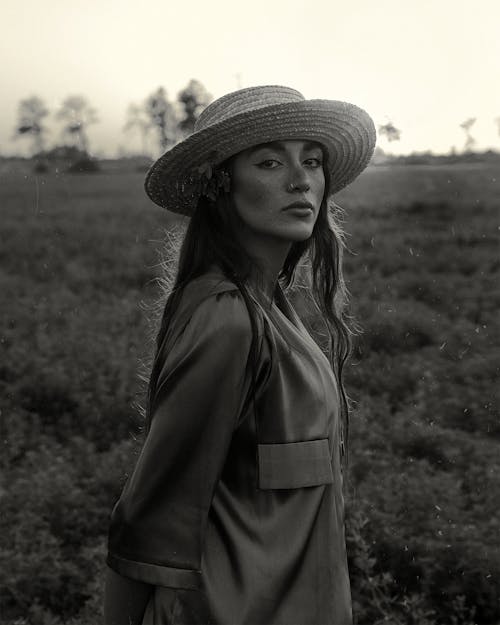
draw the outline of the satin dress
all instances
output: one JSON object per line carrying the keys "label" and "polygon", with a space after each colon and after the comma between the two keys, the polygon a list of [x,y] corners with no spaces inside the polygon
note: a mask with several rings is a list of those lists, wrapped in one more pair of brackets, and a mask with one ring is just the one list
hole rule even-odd
{"label": "satin dress", "polygon": [[[137,463],[111,516],[107,564],[121,575],[152,584],[153,590],[144,616],[143,625],[352,625],[351,602],[344,529],[338,389],[329,362],[306,330],[280,288],[269,310],[259,306],[257,333],[257,366],[253,369],[249,360],[252,332],[247,308],[238,288],[215,269],[191,282],[185,289],[180,304],[161,349],[163,365],[153,399],[151,426]],[[254,378],[255,393],[249,393]]]}

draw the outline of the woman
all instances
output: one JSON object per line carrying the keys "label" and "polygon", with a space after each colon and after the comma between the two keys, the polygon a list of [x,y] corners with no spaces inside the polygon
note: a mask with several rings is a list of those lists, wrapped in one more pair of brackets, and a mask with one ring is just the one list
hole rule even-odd
{"label": "woman", "polygon": [[[130,623],[160,624],[295,625],[347,625],[352,622],[345,542],[341,468],[347,420],[347,406],[342,381],[342,367],[349,350],[349,335],[341,313],[343,291],[340,230],[335,223],[331,195],[350,183],[366,166],[374,149],[375,133],[371,118],[358,107],[343,102],[304,99],[299,92],[285,87],[267,86],[244,89],[227,95],[209,105],[200,116],[195,133],[162,156],[147,174],[146,191],[153,201],[170,210],[192,216],[181,251],[176,282],[165,306],[150,383],[147,416],[148,430],[143,450],[114,510],[110,529],[105,611],[106,625]],[[291,284],[298,261],[310,255],[310,287],[332,342],[328,360],[311,338],[280,287]]]}

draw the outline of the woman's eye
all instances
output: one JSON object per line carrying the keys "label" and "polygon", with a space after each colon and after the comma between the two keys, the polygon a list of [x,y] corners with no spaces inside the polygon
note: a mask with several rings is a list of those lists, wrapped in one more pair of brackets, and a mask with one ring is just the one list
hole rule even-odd
{"label": "woman's eye", "polygon": [[305,161],[305,163],[306,165],[313,168],[317,168],[322,166],[322,160],[317,158],[310,158]]}
{"label": "woman's eye", "polygon": [[264,169],[272,169],[280,165],[280,162],[274,159],[266,159],[258,164],[258,166]]}

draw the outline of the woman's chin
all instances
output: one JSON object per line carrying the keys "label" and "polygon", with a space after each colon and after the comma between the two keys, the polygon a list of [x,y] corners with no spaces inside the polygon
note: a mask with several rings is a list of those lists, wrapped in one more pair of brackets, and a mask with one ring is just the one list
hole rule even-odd
{"label": "woman's chin", "polygon": [[299,224],[293,228],[289,228],[284,232],[282,234],[283,238],[287,239],[293,243],[304,241],[308,239],[312,236],[313,231],[313,227],[305,224]]}

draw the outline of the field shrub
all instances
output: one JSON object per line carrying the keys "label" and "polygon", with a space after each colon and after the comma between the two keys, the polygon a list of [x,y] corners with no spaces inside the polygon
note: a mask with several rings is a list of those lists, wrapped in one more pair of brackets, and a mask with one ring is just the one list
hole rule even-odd
{"label": "field shrub", "polygon": [[132,467],[136,443],[131,440],[116,445],[109,452],[97,453],[94,445],[84,439],[74,438],[62,445],[47,439],[36,449],[28,451],[21,462],[16,463],[9,480],[4,486],[0,535],[2,539],[1,549],[3,562],[9,562],[9,567],[4,570],[0,584],[3,590],[4,612],[16,616],[22,616],[30,606],[37,604],[55,615],[67,618],[77,613],[92,596],[89,592],[89,581],[102,575],[102,558],[96,561],[95,548],[102,555],[104,551],[103,543],[111,507],[118,497],[125,475]]}
{"label": "field shrub", "polygon": [[83,158],[69,165],[67,169],[67,173],[94,173],[100,171],[100,167],[98,162],[94,159],[90,158]]}
{"label": "field shrub", "polygon": [[[500,621],[500,555],[496,547],[500,533],[499,401],[496,386],[499,369],[498,210],[493,170],[476,168],[463,171],[460,164],[445,170],[427,168],[370,169],[337,199],[345,207],[349,249],[345,256],[345,274],[357,327],[352,361],[346,368],[346,381],[352,407],[348,480],[346,484],[348,553],[356,625],[494,625]],[[152,282],[159,271],[156,249],[174,220],[152,207],[142,192],[142,174],[103,171],[99,176],[44,175],[11,177],[1,188],[3,208],[0,247],[2,302],[0,348],[0,405],[3,439],[0,532],[2,618],[7,625],[94,625],[100,621],[107,526],[110,511],[135,460],[141,437],[140,407],[145,391],[138,374],[146,366],[152,347],[148,308],[157,295]],[[306,305],[307,323],[321,345],[323,328]]]}

